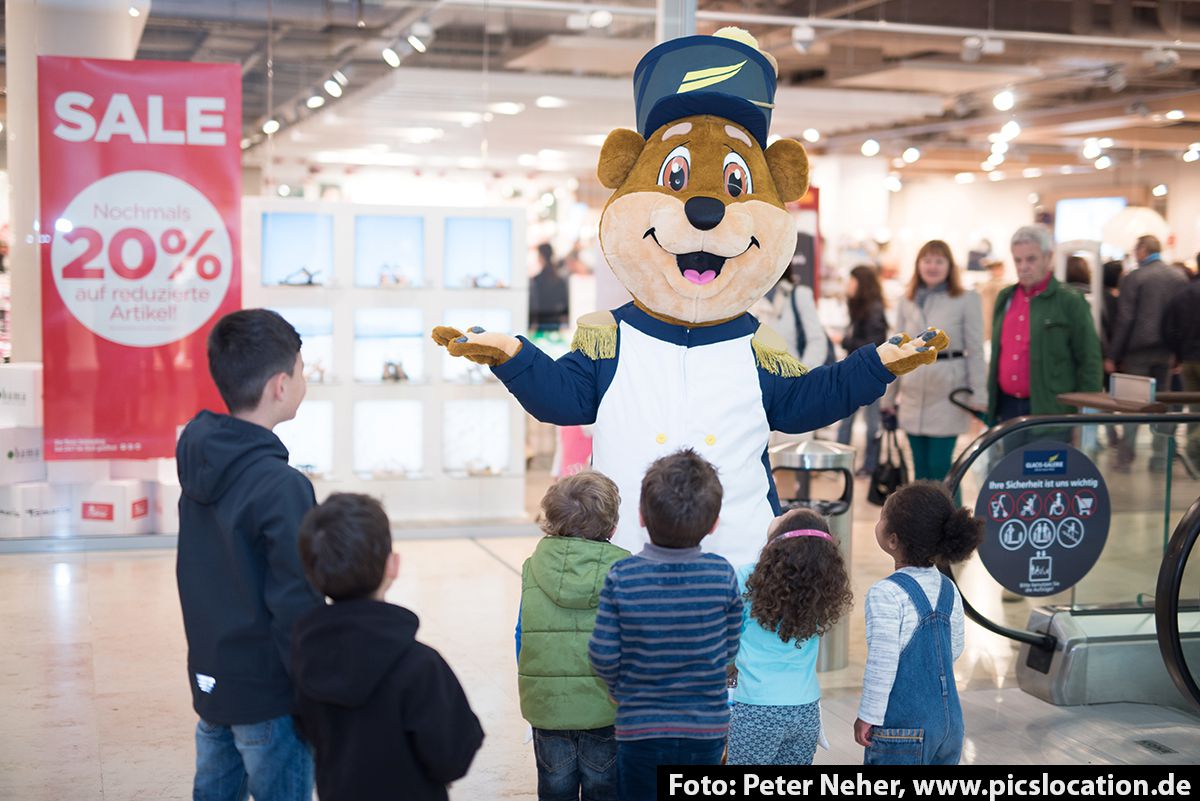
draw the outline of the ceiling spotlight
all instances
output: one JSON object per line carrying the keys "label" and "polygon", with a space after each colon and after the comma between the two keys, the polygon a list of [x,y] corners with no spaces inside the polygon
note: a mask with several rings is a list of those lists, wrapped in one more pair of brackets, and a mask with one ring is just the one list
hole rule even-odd
{"label": "ceiling spotlight", "polygon": [[1005,173],[997,171],[988,173],[988,179],[991,181],[1000,181],[1005,179]]}
{"label": "ceiling spotlight", "polygon": [[1098,170],[1102,170],[1107,169],[1112,166],[1113,162],[1109,156],[1105,155],[1095,160],[1093,166]]}
{"label": "ceiling spotlight", "polygon": [[288,197],[291,193],[291,188],[286,184],[281,184],[277,190],[278,194],[282,197]]}
{"label": "ceiling spotlight", "polygon": [[344,87],[344,86],[348,85],[348,78],[339,70],[335,69],[332,74],[333,79],[340,85]]}
{"label": "ceiling spotlight", "polygon": [[988,156],[987,162],[995,165],[999,165],[1005,161],[1005,155],[1001,153],[996,153],[994,152]]}
{"label": "ceiling spotlight", "polygon": [[1039,168],[1031,167],[1023,169],[1022,174],[1024,178],[1036,178],[1041,177],[1043,171]]}
{"label": "ceiling spotlight", "polygon": [[794,49],[801,54],[806,54],[816,39],[816,31],[810,25],[802,24],[794,26],[791,30],[791,42]]}
{"label": "ceiling spotlight", "polygon": [[820,139],[820,134],[818,130],[814,128],[808,128],[803,131],[802,136],[804,140],[810,143],[817,143]]}
{"label": "ceiling spotlight", "polygon": [[277,132],[280,128],[280,123],[274,119],[270,119],[263,124],[262,129],[264,134],[271,135]]}
{"label": "ceiling spotlight", "polygon": [[1019,124],[1016,120],[1009,120],[1000,128],[1000,134],[1007,140],[1015,139],[1021,133],[1021,128]]}
{"label": "ceiling spotlight", "polygon": [[609,11],[603,9],[592,12],[589,16],[588,21],[589,25],[594,28],[605,28],[611,25],[613,21],[613,14]]}
{"label": "ceiling spotlight", "polygon": [[991,147],[991,154],[994,156],[1001,156],[1007,153],[1009,149],[1009,144],[1005,141],[1000,141],[992,144]]}
{"label": "ceiling spotlight", "polygon": [[992,161],[988,160],[981,163],[980,168],[986,172],[990,172],[994,170],[997,166]]}
{"label": "ceiling spotlight", "polygon": [[896,157],[891,160],[891,166],[896,169],[901,169],[906,166],[906,162],[901,157]]}
{"label": "ceiling spotlight", "polygon": [[1102,154],[1102,149],[1097,141],[1093,140],[1088,140],[1085,144],[1082,150],[1082,154],[1085,159],[1092,160],[1099,158]]}
{"label": "ceiling spotlight", "polygon": [[319,108],[325,104],[325,98],[320,95],[313,95],[308,98],[305,105],[310,109],[315,109]]}
{"label": "ceiling spotlight", "polygon": [[1154,197],[1165,197],[1168,193],[1168,189],[1167,185],[1163,184],[1158,184],[1152,188],[1151,192]]}
{"label": "ceiling spotlight", "polygon": [[538,108],[547,109],[555,109],[562,108],[568,105],[566,99],[548,95],[537,97],[535,104]]}
{"label": "ceiling spotlight", "polygon": [[874,157],[881,151],[880,143],[874,139],[867,139],[861,144],[860,152],[867,157]]}
{"label": "ceiling spotlight", "polygon": [[1186,115],[1184,111],[1180,109],[1173,109],[1166,112],[1164,116],[1169,120],[1175,121],[1184,119]]}
{"label": "ceiling spotlight", "polygon": [[1115,141],[1110,137],[1103,137],[1098,140],[1097,143],[1101,148],[1106,149],[1114,147]]}
{"label": "ceiling spotlight", "polygon": [[995,94],[992,100],[993,107],[1000,111],[1009,111],[1015,106],[1015,96],[1012,90],[1006,89]]}
{"label": "ceiling spotlight", "polygon": [[493,103],[488,106],[489,110],[497,114],[510,115],[515,115],[521,113],[525,108],[524,104],[506,101]]}
{"label": "ceiling spotlight", "polygon": [[341,97],[343,93],[341,85],[335,80],[331,78],[325,81],[323,85],[324,90],[331,96],[335,98]]}
{"label": "ceiling spotlight", "polygon": [[903,151],[901,157],[904,162],[908,164],[914,163],[920,159],[921,155],[921,151],[915,147],[909,147]]}
{"label": "ceiling spotlight", "polygon": [[889,175],[885,180],[885,186],[888,191],[895,193],[901,191],[902,185],[901,179],[895,175]]}
{"label": "ceiling spotlight", "polygon": [[975,175],[970,172],[959,172],[954,177],[955,182],[959,184],[967,184],[975,182]]}
{"label": "ceiling spotlight", "polygon": [[385,47],[382,51],[382,58],[391,68],[398,68],[401,63],[401,56],[391,47]]}
{"label": "ceiling spotlight", "polygon": [[982,38],[975,35],[964,37],[962,43],[960,56],[962,61],[972,63],[979,61],[983,53],[984,42]]}
{"label": "ceiling spotlight", "polygon": [[129,16],[136,18],[141,15],[141,11],[134,6],[130,6],[128,10]]}
{"label": "ceiling spotlight", "polygon": [[1200,150],[1190,149],[1183,154],[1183,161],[1191,163],[1200,159]]}
{"label": "ceiling spotlight", "polygon": [[410,33],[407,37],[407,41],[413,48],[413,49],[419,53],[425,53],[427,50],[427,45],[415,34]]}
{"label": "ceiling spotlight", "polygon": [[1040,196],[1036,193],[1030,193],[1027,197],[1028,202],[1032,205],[1037,205],[1040,201]]}

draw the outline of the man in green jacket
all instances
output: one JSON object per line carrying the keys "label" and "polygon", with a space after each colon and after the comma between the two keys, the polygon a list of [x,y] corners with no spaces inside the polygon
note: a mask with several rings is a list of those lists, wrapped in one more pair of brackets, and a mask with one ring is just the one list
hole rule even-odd
{"label": "man in green jacket", "polygon": [[595,471],[585,471],[563,479],[551,486],[542,500],[540,523],[546,534],[523,565],[521,603],[517,630],[518,678],[521,712],[533,729],[539,801],[558,801],[564,798],[617,801],[615,706],[604,683],[594,674],[588,656],[588,642],[595,626],[600,593],[610,567],[630,554],[609,542],[616,530],[620,504],[619,490],[609,478]]}
{"label": "man in green jacket", "polygon": [[1059,284],[1052,274],[1054,244],[1050,232],[1043,226],[1030,225],[1018,229],[1011,239],[1011,250],[1019,282],[1002,290],[997,296],[992,321],[992,351],[989,372],[989,419],[994,423],[1029,414],[1065,414],[1073,410],[1056,399],[1059,393],[1101,391],[1103,378],[1100,344],[1086,299],[1078,293]]}

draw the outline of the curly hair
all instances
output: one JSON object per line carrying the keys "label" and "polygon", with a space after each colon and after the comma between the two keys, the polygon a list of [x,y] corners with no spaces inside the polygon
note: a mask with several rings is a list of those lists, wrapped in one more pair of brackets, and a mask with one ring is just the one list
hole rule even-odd
{"label": "curly hair", "polygon": [[780,539],[779,535],[792,530],[815,529],[829,533],[828,525],[822,516],[809,509],[798,509],[786,513],[776,523],[753,571],[747,579],[744,597],[750,605],[750,616],[768,631],[775,631],[783,642],[795,641],[798,648],[809,637],[826,633],[849,609],[853,599],[849,575],[837,544],[823,538],[808,536]]}
{"label": "curly hair", "polygon": [[901,488],[888,498],[881,513],[885,530],[897,536],[903,556],[908,563],[918,567],[941,566],[964,561],[978,548],[984,536],[984,523],[974,517],[969,509],[957,506],[943,483],[930,481],[915,481]]}

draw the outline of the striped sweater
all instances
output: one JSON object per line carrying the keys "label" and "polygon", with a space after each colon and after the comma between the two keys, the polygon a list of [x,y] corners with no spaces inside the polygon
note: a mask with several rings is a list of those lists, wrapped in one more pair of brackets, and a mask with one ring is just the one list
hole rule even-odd
{"label": "striped sweater", "polygon": [[716,739],[726,737],[729,717],[726,687],[726,668],[736,657],[741,627],[742,605],[734,570],[724,558],[695,548],[673,549],[647,544],[641,553],[613,564],[601,592],[595,628],[588,646],[593,668],[619,704],[615,724],[617,740],[664,738]]}

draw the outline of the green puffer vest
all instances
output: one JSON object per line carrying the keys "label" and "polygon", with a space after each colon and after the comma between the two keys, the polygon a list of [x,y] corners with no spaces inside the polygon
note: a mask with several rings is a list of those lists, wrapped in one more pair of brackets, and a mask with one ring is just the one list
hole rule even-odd
{"label": "green puffer vest", "polygon": [[588,643],[595,624],[600,592],[611,565],[630,554],[611,543],[548,535],[539,542],[533,554],[524,564],[522,573],[521,644],[517,667],[521,713],[533,727],[552,730],[579,730],[612,726],[616,711],[603,682],[593,674],[588,655]]}

